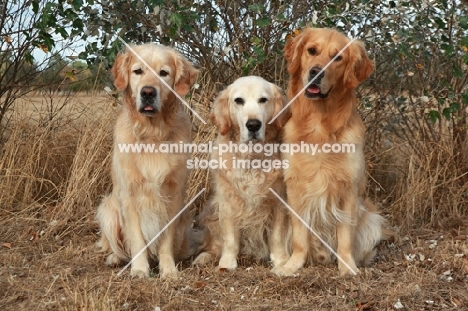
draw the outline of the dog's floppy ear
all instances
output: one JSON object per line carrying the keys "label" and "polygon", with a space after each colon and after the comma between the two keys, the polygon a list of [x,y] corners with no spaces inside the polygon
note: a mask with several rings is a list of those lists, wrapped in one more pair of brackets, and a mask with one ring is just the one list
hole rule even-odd
{"label": "dog's floppy ear", "polygon": [[229,87],[219,94],[214,103],[213,108],[210,114],[210,118],[217,127],[221,135],[226,135],[229,131],[231,127],[230,113],[229,104]]}
{"label": "dog's floppy ear", "polygon": [[276,117],[272,124],[276,126],[279,129],[281,129],[289,119],[291,116],[291,112],[288,106],[285,110],[281,112],[282,109],[287,105],[287,101],[286,97],[282,94],[282,89],[277,86],[278,85],[272,84],[271,83],[272,87],[274,96],[274,109],[273,118]]}
{"label": "dog's floppy ear", "polygon": [[349,48],[349,52],[350,57],[344,74],[344,84],[346,88],[351,89],[356,87],[363,81],[373,72],[374,68],[372,61],[368,57],[364,45],[361,41],[354,41]]}
{"label": "dog's floppy ear", "polygon": [[175,84],[174,88],[175,92],[181,96],[185,96],[189,92],[190,88],[194,83],[198,75],[198,70],[193,67],[193,66],[184,56],[177,52],[176,57],[176,67]]}
{"label": "dog's floppy ear", "polygon": [[129,68],[128,68],[131,58],[130,53],[128,51],[117,55],[112,70],[112,74],[114,78],[114,84],[117,89],[121,91],[126,89],[128,85],[129,79]]}
{"label": "dog's floppy ear", "polygon": [[287,62],[287,69],[291,76],[295,76],[299,74],[301,69],[301,58],[304,45],[304,36],[305,30],[303,30],[295,37],[290,38],[286,43],[284,50],[284,55]]}

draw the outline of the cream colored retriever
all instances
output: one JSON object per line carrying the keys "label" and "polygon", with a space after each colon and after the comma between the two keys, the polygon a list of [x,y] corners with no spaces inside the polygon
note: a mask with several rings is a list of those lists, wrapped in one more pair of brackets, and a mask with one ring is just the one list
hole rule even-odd
{"label": "cream colored retriever", "polygon": [[[333,248],[346,264],[339,260],[338,265],[341,276],[358,271],[357,265],[368,263],[375,255],[374,246],[385,236],[382,226],[385,220],[377,212],[377,208],[368,200],[364,199],[365,187],[365,165],[363,149],[365,128],[356,108],[355,88],[373,72],[373,64],[369,59],[361,42],[355,41],[322,72],[325,67],[350,40],[344,35],[334,30],[306,28],[296,37],[289,40],[285,47],[285,56],[291,78],[287,97],[292,98],[297,94],[315,77],[317,77],[291,105],[292,116],[284,129],[284,142],[291,144],[317,144],[319,148],[335,145],[335,151],[344,144],[351,144],[355,146],[354,152],[320,153],[314,155],[302,153],[284,155],[289,162],[289,167],[284,171],[289,205],[303,219]],[[305,264],[309,253],[315,262],[330,262],[331,254],[306,227],[296,217],[292,215],[293,245],[293,254],[284,266],[275,268],[274,272],[282,277],[292,275]]]}
{"label": "cream colored retriever", "polygon": [[156,144],[160,142],[190,142],[190,122],[179,100],[160,80],[150,69],[154,70],[159,76],[181,96],[186,95],[197,76],[197,72],[183,56],[171,48],[150,44],[133,46],[133,50],[145,61],[140,60],[132,51],[128,50],[118,56],[112,70],[115,85],[123,94],[124,104],[115,124],[112,167],[113,192],[104,198],[97,212],[97,218],[103,235],[98,243],[103,252],[112,251],[105,262],[109,265],[116,265],[134,259],[131,268],[131,276],[148,277],[150,271],[149,258],[158,258],[161,278],[177,275],[175,260],[187,258],[191,252],[187,235],[191,222],[188,212],[184,214],[165,230],[163,234],[139,256],[134,258],[182,208],[188,171],[186,165],[187,155],[144,152],[124,152],[118,148],[122,144]]}
{"label": "cream colored retriever", "polygon": [[[282,170],[283,164],[280,159],[279,151],[267,156],[261,152],[242,152],[234,147],[230,152],[222,153],[218,150],[213,151],[211,158],[221,164],[224,160],[225,166],[211,171],[213,195],[200,216],[200,223],[207,228],[208,234],[203,248],[204,252],[197,257],[193,264],[202,265],[219,258],[219,269],[236,269],[238,254],[246,254],[261,259],[270,259],[276,267],[287,260],[287,226],[288,222],[287,211],[269,190],[270,187],[283,196],[285,191],[283,183]],[[279,142],[281,129],[288,116],[287,111],[271,125],[267,123],[283,108],[284,99],[279,88],[259,77],[251,76],[238,79],[220,94],[216,100],[211,114],[211,118],[220,131],[214,146],[220,149],[222,145],[258,144],[264,145]]]}

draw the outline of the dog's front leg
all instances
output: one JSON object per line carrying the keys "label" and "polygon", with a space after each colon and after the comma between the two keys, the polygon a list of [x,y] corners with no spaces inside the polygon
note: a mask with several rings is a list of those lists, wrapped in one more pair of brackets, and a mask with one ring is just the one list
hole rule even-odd
{"label": "dog's front leg", "polygon": [[290,234],[288,234],[288,230],[289,220],[287,213],[284,206],[282,206],[282,203],[274,205],[272,213],[273,213],[272,222],[271,234],[269,238],[270,258],[273,264],[273,267],[278,267],[283,265],[289,258],[288,249]]}
{"label": "dog's front leg", "polygon": [[237,268],[237,257],[239,252],[240,242],[240,233],[239,229],[235,227],[235,221],[234,217],[231,212],[233,208],[228,202],[222,202],[223,206],[219,206],[219,217],[221,238],[223,243],[221,257],[219,263],[219,269],[233,269]]}
{"label": "dog's front leg", "polygon": [[174,223],[169,226],[161,237],[158,251],[159,265],[160,278],[173,278],[177,276],[178,272],[175,264],[174,255],[174,242],[176,227],[178,222],[177,219]]}
{"label": "dog's front leg", "polygon": [[131,197],[123,199],[123,208],[124,218],[123,216],[124,223],[123,227],[125,231],[125,235],[128,241],[127,241],[130,247],[130,254],[133,261],[131,267],[131,276],[140,278],[149,277],[149,266],[147,250],[143,250],[146,245],[141,229],[139,216],[136,210],[135,204],[133,199]]}
{"label": "dog's front leg", "polygon": [[343,260],[338,260],[338,267],[341,276],[358,273],[359,271],[356,265],[353,253],[355,234],[355,229],[357,218],[357,194],[352,192],[342,203],[343,211],[347,213],[350,221],[338,222],[336,227],[337,239],[337,253],[341,258]]}
{"label": "dog's front leg", "polygon": [[[294,215],[290,215],[291,219],[292,235],[292,245],[293,253],[287,262],[282,266],[276,267],[271,271],[279,276],[293,276],[297,271],[303,267],[306,261],[309,247],[309,232],[306,226]],[[302,210],[299,207],[301,203],[300,201],[301,195],[293,188],[288,188],[288,198],[291,206],[294,211]]]}
{"label": "dog's front leg", "polygon": [[[179,274],[175,264],[174,254],[176,234],[177,230],[185,230],[185,228],[179,228],[183,215],[180,215],[166,230],[161,237],[160,243],[158,248],[159,270],[161,278],[174,278]],[[164,187],[171,188],[176,188],[177,190],[173,192],[177,194],[172,197],[168,207],[170,218],[171,220],[180,210],[183,203],[183,190],[181,186],[174,182],[166,182]],[[179,238],[183,236],[182,234]]]}

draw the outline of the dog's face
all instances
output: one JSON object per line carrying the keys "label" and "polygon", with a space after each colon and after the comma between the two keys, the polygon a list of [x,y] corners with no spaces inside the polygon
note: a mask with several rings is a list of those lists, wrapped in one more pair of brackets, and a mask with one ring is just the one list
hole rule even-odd
{"label": "dog's face", "polygon": [[[338,53],[342,49],[350,42],[349,38],[337,31],[331,29],[317,28],[306,28],[296,37],[289,40],[285,47],[285,57],[288,63],[288,70],[294,83],[299,84],[301,90],[313,79],[315,80],[304,91],[304,96],[310,99],[318,100],[327,98],[335,92],[341,92],[342,88],[350,89],[354,88],[371,74],[373,70],[373,65],[366,53],[362,42],[355,41],[347,48],[331,63],[330,62]],[[329,65],[325,70],[328,63]]]}
{"label": "dog's face", "polygon": [[[234,130],[238,131],[240,143],[245,143],[249,141],[264,141],[266,128],[271,119],[279,113],[284,106],[285,100],[281,93],[279,87],[257,76],[242,77],[238,79],[221,93],[216,100],[210,117],[219,129],[221,135],[226,135],[229,131]],[[283,113],[272,123],[280,129],[286,120],[287,112]]]}
{"label": "dog's face", "polygon": [[140,113],[146,116],[151,117],[160,112],[163,104],[171,93],[170,87],[174,89],[181,97],[188,93],[190,87],[195,81],[198,72],[181,54],[170,48],[153,44],[144,44],[146,45],[133,46],[117,56],[113,69],[114,83],[118,90],[126,90],[126,95],[131,97],[134,101],[135,109]]}

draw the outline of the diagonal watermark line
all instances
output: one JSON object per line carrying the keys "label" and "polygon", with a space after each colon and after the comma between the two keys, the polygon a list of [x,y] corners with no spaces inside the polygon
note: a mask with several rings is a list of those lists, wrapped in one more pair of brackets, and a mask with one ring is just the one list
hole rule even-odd
{"label": "diagonal watermark line", "polygon": [[125,265],[117,274],[117,276],[120,276],[136,259],[138,257],[165,231],[189,206],[207,189],[205,188],[204,188],[194,197],[166,224],[156,235],[156,236],[151,239],[142,250],[135,255],[130,262]]}
{"label": "diagonal watermark line", "polygon": [[319,76],[336,60],[336,58],[342,54],[356,39],[357,38],[353,38],[344,46],[326,65],[316,76],[312,79],[289,101],[287,105],[280,110],[271,120],[268,124],[270,124],[282,113],[305,91],[316,79]]}
{"label": "diagonal watermark line", "polygon": [[357,275],[357,273],[335,252],[331,246],[327,243],[317,234],[315,230],[314,230],[287,204],[272,188],[269,188],[270,191],[288,208],[292,214],[294,214],[309,230],[310,231],[319,239],[321,243],[333,253],[336,257],[339,260],[355,275]]}
{"label": "diagonal watermark line", "polygon": [[202,118],[200,116],[195,110],[191,108],[181,96],[175,92],[176,91],[165,82],[156,72],[153,68],[148,65],[146,61],[144,61],[142,57],[135,52],[134,49],[119,36],[118,35],[118,39],[123,42],[123,43],[126,47],[128,49],[148,68],[166,87],[170,89],[177,98],[195,115],[203,124],[207,124],[205,120]]}

